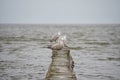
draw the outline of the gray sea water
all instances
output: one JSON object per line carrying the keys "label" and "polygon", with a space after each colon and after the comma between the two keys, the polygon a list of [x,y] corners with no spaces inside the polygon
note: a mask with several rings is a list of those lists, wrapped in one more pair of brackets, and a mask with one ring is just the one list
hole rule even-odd
{"label": "gray sea water", "polygon": [[120,80],[120,25],[108,24],[110,25],[27,25],[13,24],[15,25],[5,24],[0,24],[0,80],[44,80],[45,77],[50,63],[51,63],[51,50],[45,47],[49,44],[49,40],[53,34],[58,32],[59,31],[63,34],[67,35],[68,45],[71,49],[70,50],[72,56],[75,63],[74,71],[77,77],[77,80]]}

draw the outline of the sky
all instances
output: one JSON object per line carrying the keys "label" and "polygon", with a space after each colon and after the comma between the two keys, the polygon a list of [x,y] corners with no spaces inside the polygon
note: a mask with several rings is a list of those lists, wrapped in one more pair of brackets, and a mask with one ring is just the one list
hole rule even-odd
{"label": "sky", "polygon": [[42,24],[48,23],[55,24],[53,23],[63,24],[68,23],[66,24],[71,24],[78,23],[76,24],[85,23],[120,23],[120,0],[0,0],[0,23],[33,23],[37,24],[44,23]]}

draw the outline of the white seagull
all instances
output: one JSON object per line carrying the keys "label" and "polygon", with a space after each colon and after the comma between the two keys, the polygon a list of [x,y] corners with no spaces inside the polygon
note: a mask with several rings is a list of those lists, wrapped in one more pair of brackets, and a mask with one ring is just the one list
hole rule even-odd
{"label": "white seagull", "polygon": [[55,44],[51,45],[51,49],[55,50],[59,50],[66,46],[65,42],[66,38],[66,36],[60,36]]}
{"label": "white seagull", "polygon": [[53,36],[50,40],[50,42],[57,41],[57,40],[61,35],[61,33],[59,31],[57,34]]}

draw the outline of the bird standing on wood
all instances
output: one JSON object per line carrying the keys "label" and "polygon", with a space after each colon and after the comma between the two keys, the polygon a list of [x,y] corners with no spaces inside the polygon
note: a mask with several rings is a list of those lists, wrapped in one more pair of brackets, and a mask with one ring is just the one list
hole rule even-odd
{"label": "bird standing on wood", "polygon": [[56,35],[52,36],[52,39],[51,37],[50,42],[57,41],[57,40],[61,35],[61,33],[59,31]]}
{"label": "bird standing on wood", "polygon": [[59,50],[66,46],[65,41],[66,40],[66,36],[60,36],[56,42],[55,44],[51,45],[51,49],[55,50]]}
{"label": "bird standing on wood", "polygon": [[60,32],[59,32],[50,39],[51,45],[48,46],[48,48],[55,50],[59,50],[63,48],[63,47],[67,47],[66,42],[67,38],[66,40],[66,35],[62,36]]}

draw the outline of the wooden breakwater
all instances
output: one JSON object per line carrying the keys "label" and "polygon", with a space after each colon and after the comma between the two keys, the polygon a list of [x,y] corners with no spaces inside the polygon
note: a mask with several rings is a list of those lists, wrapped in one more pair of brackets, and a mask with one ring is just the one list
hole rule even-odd
{"label": "wooden breakwater", "polygon": [[76,80],[76,77],[73,70],[74,64],[74,62],[70,54],[70,50],[68,48],[64,48],[61,50],[52,50],[52,61],[50,65],[47,73],[46,76],[45,80]]}

